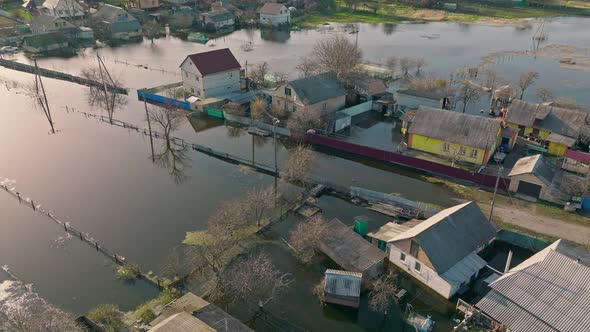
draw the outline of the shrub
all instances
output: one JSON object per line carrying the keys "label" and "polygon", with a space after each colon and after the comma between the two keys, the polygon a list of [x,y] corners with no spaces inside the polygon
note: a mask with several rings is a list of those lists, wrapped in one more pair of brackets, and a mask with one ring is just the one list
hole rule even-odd
{"label": "shrub", "polygon": [[123,314],[119,310],[118,306],[114,304],[101,304],[90,310],[87,316],[94,321],[104,326],[109,331],[119,331],[123,329],[124,325],[122,321]]}
{"label": "shrub", "polygon": [[141,322],[142,323],[147,324],[149,323],[156,318],[156,316],[152,310],[150,302],[146,302],[138,307],[136,311],[137,316]]}
{"label": "shrub", "polygon": [[127,263],[121,266],[120,266],[117,272],[117,275],[119,279],[124,280],[131,280],[133,279],[139,274],[140,270],[138,265],[136,264],[131,263]]}

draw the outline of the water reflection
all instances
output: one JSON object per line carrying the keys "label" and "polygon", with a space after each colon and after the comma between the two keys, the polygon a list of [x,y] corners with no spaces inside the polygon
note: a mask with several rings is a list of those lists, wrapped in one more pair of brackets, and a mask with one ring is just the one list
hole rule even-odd
{"label": "water reflection", "polygon": [[259,32],[261,32],[261,38],[262,40],[274,42],[279,43],[285,43],[290,39],[291,35],[291,34],[290,30],[274,29],[263,29]]}
{"label": "water reflection", "polygon": [[173,145],[170,140],[164,140],[159,152],[154,153],[153,158],[154,163],[159,166],[166,169],[170,169],[170,175],[176,184],[183,184],[190,178],[186,173],[188,169],[192,167],[192,161],[188,155],[188,150],[186,147],[182,148]]}
{"label": "water reflection", "polygon": [[393,33],[396,29],[396,24],[386,23],[382,25],[382,30],[384,34],[388,36],[393,34]]}

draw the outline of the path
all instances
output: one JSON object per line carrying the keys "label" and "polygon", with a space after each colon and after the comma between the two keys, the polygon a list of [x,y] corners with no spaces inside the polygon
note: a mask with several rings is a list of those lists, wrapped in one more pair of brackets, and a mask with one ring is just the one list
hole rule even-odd
{"label": "path", "polygon": [[[586,245],[590,242],[590,226],[569,222],[549,217],[535,212],[530,209],[525,209],[513,206],[497,205],[494,209],[494,216],[502,220],[503,222],[527,229],[537,233],[565,239],[575,242],[579,244]],[[481,207],[489,214],[489,207],[483,206]]]}

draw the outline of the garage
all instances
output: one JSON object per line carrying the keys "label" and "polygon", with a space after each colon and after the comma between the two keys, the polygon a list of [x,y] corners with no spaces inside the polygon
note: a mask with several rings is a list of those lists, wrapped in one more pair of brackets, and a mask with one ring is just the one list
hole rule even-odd
{"label": "garage", "polygon": [[517,191],[517,193],[531,197],[535,198],[539,198],[540,196],[541,191],[542,187],[539,185],[532,183],[524,181],[519,181]]}

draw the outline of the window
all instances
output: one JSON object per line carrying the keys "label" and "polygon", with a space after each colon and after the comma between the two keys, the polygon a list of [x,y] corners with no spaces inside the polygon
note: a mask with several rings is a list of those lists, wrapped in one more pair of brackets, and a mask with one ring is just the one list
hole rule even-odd
{"label": "window", "polygon": [[473,149],[470,154],[470,156],[474,158],[477,157],[478,153],[478,150],[477,149]]}
{"label": "window", "polygon": [[443,146],[443,151],[445,152],[449,152],[450,148],[448,143],[444,143]]}
{"label": "window", "polygon": [[420,272],[421,268],[421,264],[417,261],[415,263],[414,269],[418,272]]}
{"label": "window", "polygon": [[195,78],[197,82],[200,80],[199,76],[197,75],[195,75]]}
{"label": "window", "polygon": [[410,251],[410,255],[414,257],[418,257],[419,248],[419,244],[416,241],[412,240],[411,242]]}
{"label": "window", "polygon": [[296,112],[296,106],[294,105],[292,105],[292,112]]}
{"label": "window", "polygon": [[406,254],[402,252],[400,254],[400,259],[401,261],[405,261],[406,257]]}
{"label": "window", "polygon": [[284,108],[285,109],[283,110],[288,111],[288,106],[287,102],[284,102],[284,106],[283,104]]}
{"label": "window", "polygon": [[459,154],[461,155],[465,155],[466,153],[466,148],[462,146],[460,146],[459,149]]}
{"label": "window", "polygon": [[287,96],[291,96],[291,89],[287,87],[285,87],[284,90],[285,95]]}

